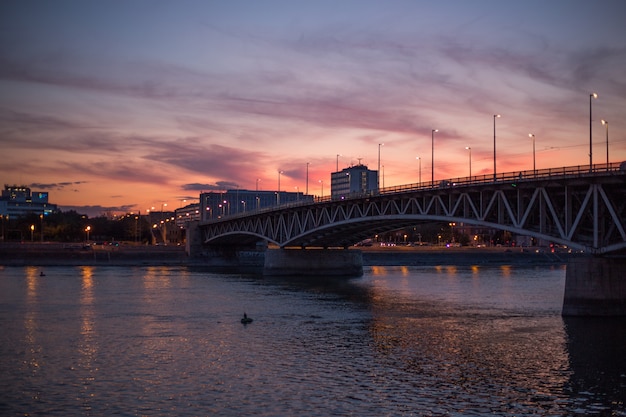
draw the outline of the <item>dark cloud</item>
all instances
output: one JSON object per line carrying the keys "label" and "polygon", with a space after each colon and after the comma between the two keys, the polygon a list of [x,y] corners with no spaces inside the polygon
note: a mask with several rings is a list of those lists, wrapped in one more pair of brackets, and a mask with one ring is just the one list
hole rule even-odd
{"label": "dark cloud", "polygon": [[60,190],[72,186],[76,185],[87,184],[89,181],[74,181],[72,182],[46,183],[32,183],[28,186],[32,189],[53,190]]}
{"label": "dark cloud", "polygon": [[[213,184],[203,183],[205,184],[196,183],[184,184],[180,187],[184,190],[189,191],[214,191],[234,189],[238,188],[238,184],[233,182],[223,181],[218,181]],[[197,197],[186,197],[189,199],[198,198]]]}

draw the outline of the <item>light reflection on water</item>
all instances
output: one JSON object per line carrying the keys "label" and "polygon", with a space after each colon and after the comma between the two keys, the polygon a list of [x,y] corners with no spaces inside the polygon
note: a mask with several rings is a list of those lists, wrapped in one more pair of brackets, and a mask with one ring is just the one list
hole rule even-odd
{"label": "light reflection on water", "polygon": [[[92,267],[48,269],[42,278],[36,268],[0,268],[0,384],[0,414],[7,415],[316,415],[625,415],[626,371],[623,347],[626,343],[623,320],[563,320],[560,315],[564,281],[564,268],[468,267],[372,267],[362,278],[350,280],[290,279],[216,274],[182,268],[155,267],[141,268]],[[245,327],[238,321],[245,310],[256,321]]]}

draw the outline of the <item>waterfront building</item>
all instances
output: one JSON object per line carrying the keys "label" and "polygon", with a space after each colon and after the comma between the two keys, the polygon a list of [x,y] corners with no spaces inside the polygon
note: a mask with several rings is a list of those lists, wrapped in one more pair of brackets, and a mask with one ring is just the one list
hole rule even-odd
{"label": "waterfront building", "polygon": [[340,171],[331,173],[331,197],[334,199],[341,199],[349,194],[362,193],[368,193],[377,190],[377,183],[378,171],[374,170],[369,170],[368,167],[359,163],[358,165],[353,166],[346,168]]}
{"label": "waterfront building", "polygon": [[188,222],[193,221],[200,221],[200,203],[194,203],[181,208],[175,210],[175,223],[176,227],[180,228],[184,228]]}
{"label": "waterfront building", "polygon": [[30,188],[26,186],[9,185],[5,185],[0,197],[0,214],[5,218],[12,218],[23,217],[29,214],[43,215],[47,215],[57,210],[57,205],[49,203],[49,196],[48,192],[38,191],[31,192]]}
{"label": "waterfront building", "polygon": [[257,210],[281,204],[304,202],[312,203],[314,199],[312,195],[306,195],[301,192],[271,191],[257,191],[241,189],[202,193],[200,193],[200,215],[202,220],[207,220],[220,218],[226,216],[242,213],[252,210]]}

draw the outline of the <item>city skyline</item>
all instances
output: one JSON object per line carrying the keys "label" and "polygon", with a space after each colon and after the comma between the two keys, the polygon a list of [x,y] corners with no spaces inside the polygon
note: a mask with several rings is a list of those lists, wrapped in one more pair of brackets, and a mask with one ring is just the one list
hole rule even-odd
{"label": "city skyline", "polygon": [[0,7],[0,60],[0,138],[4,150],[0,173],[3,183],[29,186],[34,190],[50,192],[51,203],[87,213],[142,211],[165,204],[173,210],[204,192],[232,189],[297,191],[330,195],[330,173],[361,162],[374,170],[381,166],[381,187],[428,181],[467,176],[470,163],[473,176],[494,174],[494,142],[497,131],[497,172],[516,171],[589,164],[590,127],[593,135],[593,164],[606,163],[606,134],[610,134],[610,162],[626,161],[626,28],[626,4],[620,1],[558,1],[548,2],[444,1],[435,3],[396,0],[389,2],[366,1],[225,3],[208,1],[156,2],[5,1]]}

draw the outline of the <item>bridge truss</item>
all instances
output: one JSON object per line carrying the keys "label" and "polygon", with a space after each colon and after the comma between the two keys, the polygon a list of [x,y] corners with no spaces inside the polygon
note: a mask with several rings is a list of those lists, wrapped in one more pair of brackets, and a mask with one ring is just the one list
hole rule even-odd
{"label": "bridge truss", "polygon": [[626,250],[626,172],[621,170],[607,170],[603,172],[590,172],[578,170],[574,173],[544,176],[528,175],[510,176],[494,182],[462,183],[443,182],[440,186],[414,189],[387,190],[369,195],[361,195],[304,205],[283,206],[201,223],[205,245],[229,244],[240,245],[265,240],[282,247],[346,247],[378,234],[426,222],[440,221],[502,230],[549,241],[596,254]]}

